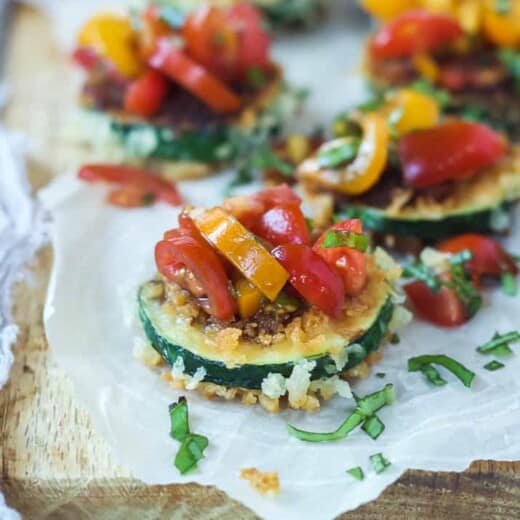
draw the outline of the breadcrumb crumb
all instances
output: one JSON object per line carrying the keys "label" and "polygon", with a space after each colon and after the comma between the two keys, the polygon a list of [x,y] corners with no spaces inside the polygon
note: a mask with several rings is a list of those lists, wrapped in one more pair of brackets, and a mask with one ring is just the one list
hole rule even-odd
{"label": "breadcrumb crumb", "polygon": [[251,487],[263,495],[274,496],[279,494],[280,488],[278,472],[262,472],[255,468],[248,468],[246,469],[241,469],[240,474],[240,478],[248,480]]}

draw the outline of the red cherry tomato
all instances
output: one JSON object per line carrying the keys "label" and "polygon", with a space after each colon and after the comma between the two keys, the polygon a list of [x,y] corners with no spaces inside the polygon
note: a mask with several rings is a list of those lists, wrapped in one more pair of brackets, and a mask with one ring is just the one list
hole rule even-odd
{"label": "red cherry tomato", "polygon": [[150,66],[159,70],[203,101],[217,113],[235,112],[240,108],[241,102],[240,98],[222,82],[176,47],[168,40],[160,40],[155,53],[149,60]]}
{"label": "red cherry tomato", "polygon": [[422,10],[411,10],[400,15],[381,28],[374,36],[371,42],[371,52],[373,57],[377,59],[387,59],[407,57],[420,53],[434,52],[463,35],[463,30],[456,20],[447,15],[433,13]]}
{"label": "red cherry tomato", "polygon": [[463,304],[458,297],[454,290],[443,286],[438,293],[433,292],[423,281],[415,281],[404,286],[404,290],[416,311],[425,320],[440,326],[451,327],[458,326],[466,322],[468,318],[466,310]]}
{"label": "red cherry tomato", "polygon": [[[159,177],[155,174],[138,168],[122,165],[100,164],[89,164],[82,166],[78,172],[78,177],[83,180],[89,182],[103,181],[120,185],[120,187],[108,195],[108,202],[118,206],[133,207],[146,205],[156,199],[175,206],[182,204],[182,200],[174,184]],[[148,201],[150,196],[152,200]]]}
{"label": "red cherry tomato", "polygon": [[518,268],[515,262],[507,252],[503,249],[499,243],[488,237],[477,234],[464,234],[444,241],[439,244],[437,248],[441,251],[454,254],[459,253],[464,250],[468,250],[472,252],[473,258],[466,263],[467,268],[472,275],[475,283],[477,284],[482,276],[499,276],[503,273],[508,272],[514,274],[518,273]]}
{"label": "red cherry tomato", "polygon": [[284,205],[274,207],[265,212],[251,229],[253,233],[274,246],[285,244],[303,244],[310,245],[310,236],[307,224],[304,216],[299,206],[293,205]]}
{"label": "red cherry tomato", "polygon": [[210,313],[218,319],[228,321],[232,319],[237,310],[236,303],[230,291],[230,282],[220,259],[214,249],[200,234],[194,225],[190,226],[181,223],[182,228],[171,230],[165,234],[165,239],[156,244],[155,253],[155,258],[158,270],[169,279],[176,281],[176,276],[179,268],[184,267],[194,276],[203,288],[208,298]]}
{"label": "red cherry tomato", "polygon": [[329,316],[338,319],[341,315],[344,303],[344,289],[341,277],[316,253],[308,246],[300,244],[287,244],[276,247],[271,253],[285,268],[290,274],[289,282],[303,298]]}
{"label": "red cherry tomato", "polygon": [[100,62],[100,57],[95,50],[88,47],[79,47],[74,50],[72,54],[72,58],[74,62],[86,70],[91,70],[95,68]]}
{"label": "red cherry tomato", "polygon": [[340,274],[343,280],[346,295],[353,296],[359,294],[366,284],[367,276],[367,261],[365,253],[345,246],[329,248],[322,247],[323,242],[328,231],[332,230],[343,231],[352,231],[358,233],[363,233],[361,220],[357,219],[350,219],[335,224],[322,234],[313,246],[313,250],[318,254],[333,268]]}
{"label": "red cherry tomato", "polygon": [[483,124],[464,121],[453,120],[430,129],[416,131],[404,135],[399,142],[399,154],[403,171],[405,183],[416,188],[425,188],[449,181],[466,179],[476,174],[479,170],[496,162],[503,156],[507,149],[507,142],[502,136]]}
{"label": "red cherry tomato", "polygon": [[172,36],[175,32],[171,26],[163,21],[161,17],[161,7],[155,4],[151,4],[143,10],[140,17],[141,19],[141,29],[138,33],[139,43],[139,52],[143,60],[147,60],[152,56],[155,51],[157,43],[161,38]]}
{"label": "red cherry tomato", "polygon": [[266,209],[269,208],[280,205],[300,205],[301,201],[300,197],[286,184],[283,184],[265,188],[252,196],[256,200],[263,202],[265,205]]}
{"label": "red cherry tomato", "polygon": [[145,117],[152,116],[160,107],[166,96],[168,88],[168,83],[165,77],[159,72],[149,68],[141,77],[129,84],[126,90],[124,101],[124,108],[130,112]]}

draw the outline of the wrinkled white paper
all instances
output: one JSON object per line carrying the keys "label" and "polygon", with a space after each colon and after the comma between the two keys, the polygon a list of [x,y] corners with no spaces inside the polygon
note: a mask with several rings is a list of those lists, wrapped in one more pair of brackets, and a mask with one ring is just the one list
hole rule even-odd
{"label": "wrinkled white paper", "polygon": [[[55,264],[45,311],[47,335],[57,361],[67,370],[98,431],[108,439],[118,460],[132,469],[136,477],[148,483],[196,482],[215,485],[268,519],[327,519],[377,497],[385,487],[397,479],[406,468],[438,470],[463,470],[473,459],[488,458],[504,460],[520,458],[520,385],[517,375],[520,368],[520,355],[513,356],[501,372],[488,372],[481,367],[491,359],[475,352],[475,347],[490,338],[495,330],[503,332],[519,328],[520,300],[506,297],[497,290],[486,292],[484,309],[469,325],[448,332],[417,321],[401,334],[401,344],[384,347],[384,358],[376,370],[387,373],[385,380],[371,376],[354,388],[361,395],[380,388],[388,381],[396,385],[397,403],[380,411],[387,430],[374,442],[361,431],[334,443],[308,444],[289,437],[284,426],[288,422],[314,431],[334,430],[350,411],[352,403],[337,397],[316,413],[289,411],[270,416],[262,408],[221,401],[206,401],[194,392],[188,395],[193,430],[209,437],[210,445],[197,473],[181,478],[172,464],[178,444],[169,438],[167,405],[180,395],[132,357],[133,340],[140,332],[135,319],[135,287],[154,274],[153,246],[165,230],[175,225],[176,210],[165,206],[127,211],[103,205],[104,186],[83,187],[68,177],[51,186],[42,196],[54,215]],[[363,81],[352,74],[361,54],[360,40],[366,25],[337,1],[337,13],[329,24],[309,34],[283,37],[275,46],[275,53],[287,69],[287,76],[295,82],[313,87],[305,122],[306,129],[318,122],[327,124],[337,111],[360,100]],[[447,374],[448,386],[433,389],[420,374],[406,373],[407,358],[423,353],[447,353],[478,373],[471,391]],[[278,498],[264,498],[237,477],[241,468],[252,467],[280,473],[282,491]],[[190,203],[208,205],[220,201],[229,178],[223,177],[182,184],[182,191]],[[368,456],[381,451],[393,464],[387,471],[377,476],[369,465]],[[364,482],[356,482],[344,472],[359,464],[367,474]],[[520,251],[520,237],[517,231],[507,242],[512,250]],[[67,14],[69,28],[78,22]]]}

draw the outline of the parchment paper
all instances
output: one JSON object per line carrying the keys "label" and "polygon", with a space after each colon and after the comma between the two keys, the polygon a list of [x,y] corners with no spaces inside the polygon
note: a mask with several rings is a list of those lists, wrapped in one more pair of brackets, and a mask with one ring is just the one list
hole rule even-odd
{"label": "parchment paper", "polygon": [[[384,359],[375,370],[387,373],[385,380],[372,376],[354,387],[362,395],[393,382],[398,402],[379,413],[387,428],[376,442],[359,431],[342,441],[310,445],[289,437],[284,428],[287,422],[315,431],[336,429],[353,405],[340,397],[326,404],[318,414],[290,411],[271,416],[258,407],[202,399],[195,393],[189,393],[192,428],[210,438],[207,455],[196,474],[181,478],[172,464],[177,444],[168,437],[168,404],[180,395],[132,357],[133,342],[140,332],[134,318],[135,287],[154,274],[152,248],[165,230],[175,225],[176,210],[165,206],[127,211],[104,205],[105,187],[82,187],[72,177],[64,177],[41,195],[54,216],[55,265],[45,310],[47,336],[57,361],[67,370],[97,429],[108,438],[117,459],[131,468],[137,477],[149,483],[196,482],[215,485],[268,519],[327,519],[374,498],[407,468],[462,471],[474,458],[520,459],[520,385],[517,374],[520,367],[520,355],[513,356],[501,372],[488,372],[481,367],[491,359],[475,352],[475,347],[490,338],[494,332],[519,329],[520,298],[508,298],[496,290],[486,291],[484,308],[470,324],[448,332],[417,321],[401,333],[401,343],[384,348]],[[321,30],[306,36],[284,37],[275,50],[293,80],[315,87],[305,124],[326,123],[340,109],[360,99],[362,81],[352,73],[359,57],[362,20],[345,15],[339,2],[337,15]],[[423,353],[447,353],[478,373],[470,391],[449,375],[446,387],[433,389],[418,373],[406,373],[407,358]],[[251,466],[280,473],[282,491],[278,498],[263,498],[237,477],[240,469]],[[181,188],[190,203],[208,205],[220,201],[228,178],[224,175],[217,178],[182,184]],[[381,451],[393,464],[387,471],[377,476],[369,465],[368,456]],[[347,468],[361,464],[367,476],[363,482],[354,481],[345,472]],[[510,249],[520,251],[520,236],[517,229],[506,243]]]}

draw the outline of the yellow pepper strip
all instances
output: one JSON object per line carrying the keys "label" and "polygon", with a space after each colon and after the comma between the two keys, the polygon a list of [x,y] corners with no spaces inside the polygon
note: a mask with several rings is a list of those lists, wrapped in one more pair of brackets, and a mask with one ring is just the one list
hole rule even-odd
{"label": "yellow pepper strip", "polygon": [[120,73],[128,77],[134,77],[138,75],[141,70],[141,62],[138,55],[136,34],[133,29],[129,19],[114,13],[100,13],[95,15],[87,21],[78,34],[77,42],[80,47],[87,47],[94,50],[103,57],[111,61]]}
{"label": "yellow pepper strip", "polygon": [[269,300],[274,301],[290,276],[285,269],[256,239],[254,235],[250,232],[236,219],[221,208],[217,207],[201,212],[194,211],[191,215],[197,227],[201,232],[242,274],[248,280],[258,288]]}
{"label": "yellow pepper strip", "polygon": [[388,100],[391,108],[390,119],[396,114],[396,119],[393,123],[396,131],[400,136],[415,130],[426,129],[436,126],[439,122],[440,114],[439,106],[436,100],[429,96],[410,89],[400,89]]}
{"label": "yellow pepper strip", "polygon": [[372,15],[383,20],[389,20],[404,12],[419,6],[419,0],[361,0],[361,4],[364,9]]}
{"label": "yellow pepper strip", "polygon": [[235,282],[234,287],[237,295],[236,299],[239,313],[242,319],[246,319],[254,315],[261,307],[263,296],[258,288],[245,278],[241,278]]}
{"label": "yellow pepper strip", "polygon": [[431,83],[435,83],[438,78],[439,74],[439,68],[435,61],[431,57],[426,54],[419,54],[413,57],[412,62],[415,69],[420,75],[421,77],[425,78],[431,82]]}
{"label": "yellow pepper strip", "polygon": [[388,124],[385,116],[374,112],[361,115],[360,123],[363,135],[356,157],[352,162],[343,167],[333,169],[327,168],[321,168],[315,156],[301,163],[297,170],[297,174],[300,179],[321,186],[350,195],[359,195],[369,190],[379,179],[383,173],[387,161],[389,141],[389,135]]}
{"label": "yellow pepper strip", "polygon": [[493,43],[501,47],[514,47],[520,45],[520,0],[511,0],[508,13],[501,14],[495,11],[495,2],[486,1],[486,8],[484,13],[483,26],[483,30],[486,37]]}
{"label": "yellow pepper strip", "polygon": [[290,161],[295,164],[299,163],[305,159],[311,151],[311,144],[310,139],[306,136],[298,134],[288,135],[286,142],[286,150],[287,156]]}

